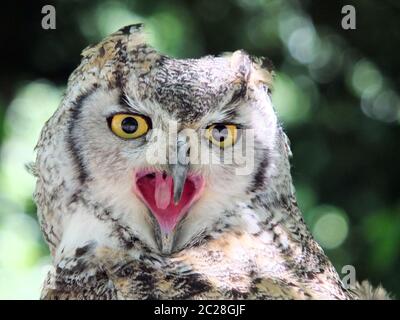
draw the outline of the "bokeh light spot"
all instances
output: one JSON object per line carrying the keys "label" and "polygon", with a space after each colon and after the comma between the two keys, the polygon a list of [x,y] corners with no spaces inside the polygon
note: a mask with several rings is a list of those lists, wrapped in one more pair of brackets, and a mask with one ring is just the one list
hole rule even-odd
{"label": "bokeh light spot", "polygon": [[368,97],[375,95],[382,87],[383,81],[382,76],[377,68],[370,62],[364,59],[357,61],[352,71],[351,80],[351,84],[354,91],[359,97],[363,96]]}
{"label": "bokeh light spot", "polygon": [[334,249],[340,246],[344,242],[347,237],[348,233],[348,224],[346,216],[340,209],[334,207],[328,206],[323,206],[316,209],[319,214],[313,227],[313,233],[318,242],[326,249]]}

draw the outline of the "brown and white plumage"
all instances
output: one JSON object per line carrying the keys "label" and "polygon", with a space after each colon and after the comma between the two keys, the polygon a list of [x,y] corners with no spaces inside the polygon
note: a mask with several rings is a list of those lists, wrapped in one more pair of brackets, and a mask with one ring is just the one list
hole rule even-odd
{"label": "brown and white plumage", "polygon": [[[124,28],[99,43],[84,50],[81,64],[69,78],[67,91],[59,108],[45,126],[37,146],[37,186],[35,195],[42,230],[51,251],[54,267],[45,281],[42,298],[49,299],[332,299],[363,298],[344,288],[334,268],[308,230],[298,208],[290,173],[290,149],[286,135],[279,125],[270,100],[271,70],[241,51],[226,56],[179,60],[160,54],[144,42],[141,24]],[[254,130],[253,169],[246,175],[236,175],[237,163],[190,164],[190,171],[205,178],[205,186],[200,197],[174,228],[171,242],[167,246],[156,220],[146,205],[132,190],[132,173],[139,169],[154,170],[175,174],[168,163],[150,164],[145,156],[146,152],[160,149],[163,142],[169,148],[177,148],[174,143],[153,141],[156,132],[159,139],[163,134],[157,128],[165,129],[168,120],[174,122],[180,133],[187,127],[197,132],[213,123],[228,122],[237,123],[245,129]],[[152,128],[145,138],[127,141],[112,134],[106,120],[107,116],[127,110],[151,118]],[[192,154],[196,146],[190,145]]]}

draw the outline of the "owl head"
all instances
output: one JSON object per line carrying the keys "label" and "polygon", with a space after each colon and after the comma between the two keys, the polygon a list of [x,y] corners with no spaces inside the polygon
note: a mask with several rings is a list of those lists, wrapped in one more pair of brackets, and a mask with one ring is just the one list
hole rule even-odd
{"label": "owl head", "polygon": [[99,43],[84,50],[81,65],[70,75],[67,91],[60,106],[43,130],[37,148],[38,155],[36,164],[38,175],[36,194],[41,225],[52,251],[61,250],[85,241],[93,240],[109,245],[132,247],[136,242],[151,251],[167,254],[178,251],[203,239],[209,234],[234,225],[241,226],[241,206],[256,196],[272,197],[277,188],[282,187],[284,179],[278,179],[280,166],[286,165],[288,152],[285,137],[280,128],[270,100],[271,70],[241,50],[217,57],[209,56],[198,59],[175,59],[159,53],[145,42],[141,25],[126,26]]}

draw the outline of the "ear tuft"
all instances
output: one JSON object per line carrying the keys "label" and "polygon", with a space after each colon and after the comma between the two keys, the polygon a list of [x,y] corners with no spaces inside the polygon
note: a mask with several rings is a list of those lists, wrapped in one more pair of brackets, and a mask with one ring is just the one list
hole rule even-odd
{"label": "ear tuft", "polygon": [[270,88],[272,88],[274,75],[273,66],[272,62],[268,59],[263,57],[252,57],[252,69],[251,76],[249,80],[252,84],[256,85],[263,84]]}
{"label": "ear tuft", "polygon": [[230,65],[232,69],[237,71],[239,75],[238,79],[243,79],[247,82],[247,86],[258,86],[261,84],[265,85],[269,88],[273,87],[272,86],[274,74],[273,69],[273,65],[270,60],[263,57],[252,57],[242,50],[237,50],[230,55]]}
{"label": "ear tuft", "polygon": [[161,58],[160,54],[146,42],[146,37],[143,24],[136,24],[124,27],[112,34],[108,36],[98,43],[90,46],[83,50],[81,64],[71,75],[69,81],[70,83],[82,83],[105,82],[111,88],[116,86],[123,87],[129,74],[134,74],[138,77],[144,74],[149,73]]}
{"label": "ear tuft", "polygon": [[234,52],[233,52],[230,58],[230,65],[232,69],[239,73],[240,77],[244,78],[247,82],[251,71],[251,60],[247,53],[242,50],[238,50]]}

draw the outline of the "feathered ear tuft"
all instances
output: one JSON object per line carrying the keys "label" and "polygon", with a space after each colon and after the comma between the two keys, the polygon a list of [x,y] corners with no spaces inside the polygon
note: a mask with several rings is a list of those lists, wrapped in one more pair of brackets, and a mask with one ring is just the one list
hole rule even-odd
{"label": "feathered ear tuft", "polygon": [[[83,50],[81,54],[82,58],[91,58],[95,57],[99,59],[100,58],[107,57],[116,53],[117,49],[121,49],[122,46],[125,46],[128,50],[128,46],[132,48],[141,45],[145,45],[145,38],[143,30],[145,26],[141,23],[135,24],[126,26],[122,28],[108,36],[98,43],[93,45],[90,45]],[[118,43],[118,47],[108,45]]]}
{"label": "feathered ear tuft", "polygon": [[272,87],[274,74],[273,70],[273,66],[269,59],[264,58],[252,57],[242,50],[239,50],[232,53],[229,58],[230,60],[230,65],[232,69],[237,71],[238,75],[238,80],[245,80],[248,87],[254,86],[258,86],[262,84],[270,88]]}
{"label": "feathered ear tuft", "polygon": [[272,88],[274,75],[275,75],[274,70],[274,68],[272,62],[268,59],[264,57],[252,57],[252,66],[253,68],[252,73],[249,81],[257,85],[261,83],[264,84],[269,87],[267,88]]}
{"label": "feathered ear tuft", "polygon": [[251,69],[251,62],[252,64],[250,57],[242,50],[238,50],[234,52],[233,52],[230,57],[230,67],[237,73],[238,77],[247,81],[248,81],[250,75]]}
{"label": "feathered ear tuft", "polygon": [[146,36],[143,30],[144,26],[141,24],[130,25],[122,28],[104,39],[98,43],[85,48],[82,52],[82,58],[80,66],[73,72],[69,80],[70,83],[79,83],[83,81],[91,82],[105,81],[110,87],[119,86],[123,86],[127,75],[134,73],[138,76],[148,73],[162,56],[146,42]]}

